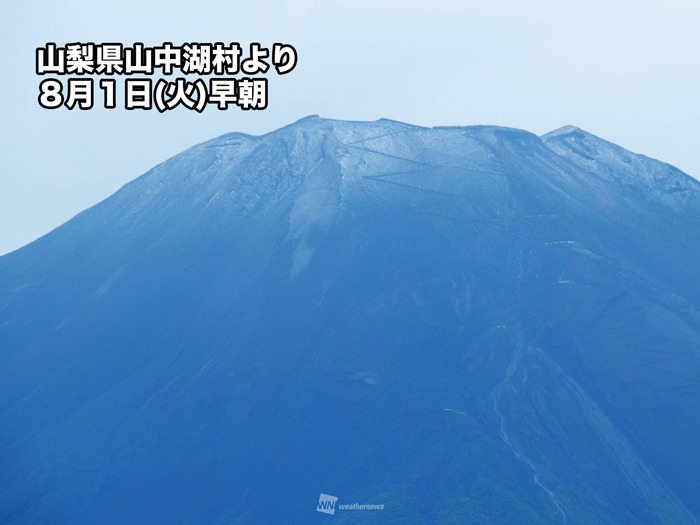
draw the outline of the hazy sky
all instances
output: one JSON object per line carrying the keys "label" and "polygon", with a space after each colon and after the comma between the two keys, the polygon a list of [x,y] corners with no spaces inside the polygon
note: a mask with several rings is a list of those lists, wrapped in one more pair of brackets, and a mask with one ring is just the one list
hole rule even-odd
{"label": "hazy sky", "polygon": [[[637,152],[669,162],[700,179],[700,2],[696,0],[623,1],[609,0],[504,0],[400,2],[304,0],[240,2],[115,0],[111,2],[78,0],[37,2],[5,2],[1,9],[4,28],[0,37],[0,64],[4,67],[0,84],[0,254],[17,249],[106,197],[154,165],[192,145],[230,131],[265,133],[309,114],[338,119],[371,120],[383,117],[424,125],[494,124],[523,128],[539,134],[571,123]],[[44,110],[36,104],[40,78],[35,75],[35,48],[51,41],[61,44],[79,41],[159,44],[193,42],[292,43],[300,56],[296,70],[271,82],[269,108],[261,112],[206,110],[202,115],[180,108],[168,113],[94,109],[90,111]]]}

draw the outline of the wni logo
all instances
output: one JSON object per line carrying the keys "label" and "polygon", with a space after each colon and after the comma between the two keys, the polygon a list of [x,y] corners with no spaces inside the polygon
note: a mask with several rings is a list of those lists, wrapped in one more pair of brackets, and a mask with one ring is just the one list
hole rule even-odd
{"label": "wni logo", "polygon": [[336,504],[338,500],[338,497],[333,496],[321,493],[319,499],[317,510],[319,512],[334,515],[336,511]]}

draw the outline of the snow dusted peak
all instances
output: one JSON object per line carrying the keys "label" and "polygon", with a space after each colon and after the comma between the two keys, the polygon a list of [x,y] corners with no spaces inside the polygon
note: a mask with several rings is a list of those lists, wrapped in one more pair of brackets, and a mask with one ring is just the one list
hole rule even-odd
{"label": "snow dusted peak", "polygon": [[700,205],[700,185],[681,171],[665,163],[633,152],[574,126],[565,126],[541,136],[542,143],[560,157],[575,165],[579,169],[583,169],[589,181],[595,179],[613,184],[617,187],[624,187],[635,192],[638,199],[650,200],[656,203],[693,215]]}
{"label": "snow dusted peak", "polygon": [[419,130],[425,128],[402,122],[383,118],[373,121],[349,121],[322,117],[317,115],[310,115],[262,136],[266,138],[283,139],[295,141],[301,138],[313,136],[320,140],[329,138],[340,143],[352,142],[365,140],[371,137]]}
{"label": "snow dusted peak", "polygon": [[578,133],[583,134],[589,134],[581,129],[575,126],[571,125],[566,125],[549,132],[545,134],[540,137],[544,140],[560,136]]}

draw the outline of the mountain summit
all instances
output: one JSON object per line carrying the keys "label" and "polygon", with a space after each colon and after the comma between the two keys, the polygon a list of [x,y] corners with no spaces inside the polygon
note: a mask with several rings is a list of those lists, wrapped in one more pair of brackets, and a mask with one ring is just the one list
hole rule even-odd
{"label": "mountain summit", "polygon": [[[577,128],[565,127],[540,137],[521,130],[488,126],[424,128],[394,121],[348,122],[310,117],[261,137],[232,133],[194,147],[161,164],[43,238],[0,259],[0,522],[5,523],[293,523],[626,524],[700,524],[700,183],[667,164],[632,153]],[[338,498],[337,504],[383,505],[383,510],[337,509],[334,516],[317,511],[320,492]]]}

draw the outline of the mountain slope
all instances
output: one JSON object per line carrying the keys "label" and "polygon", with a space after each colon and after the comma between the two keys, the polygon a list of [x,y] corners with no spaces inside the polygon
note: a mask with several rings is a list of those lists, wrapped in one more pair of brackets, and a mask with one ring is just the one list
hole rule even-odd
{"label": "mountain slope", "polygon": [[[171,523],[433,523],[698,524],[700,406],[700,184],[667,164],[634,154],[571,126],[540,137],[523,131],[496,127],[423,128],[392,121],[344,122],[311,117],[259,138],[233,133],[186,150],[31,245],[0,258],[0,519],[4,522]],[[339,503],[384,503],[383,511],[338,510],[333,518],[315,511],[320,492],[339,496]]]}

